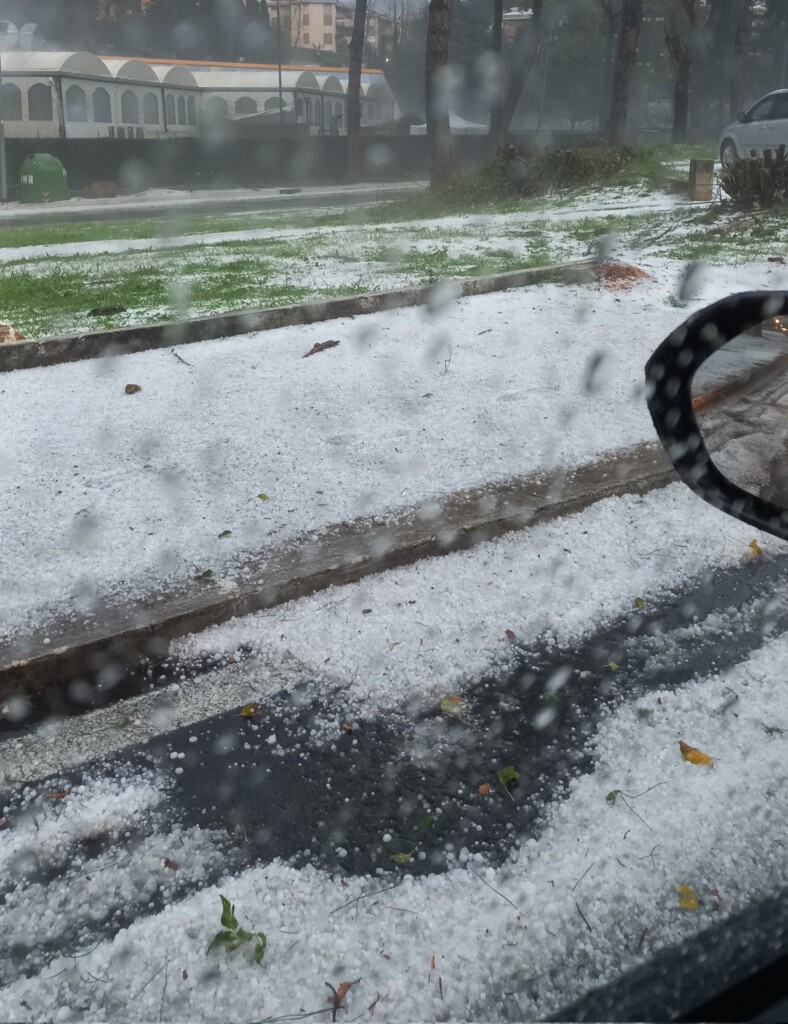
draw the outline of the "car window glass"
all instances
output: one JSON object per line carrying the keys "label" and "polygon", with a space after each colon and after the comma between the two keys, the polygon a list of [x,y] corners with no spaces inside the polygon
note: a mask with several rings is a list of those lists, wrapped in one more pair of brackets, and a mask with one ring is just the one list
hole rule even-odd
{"label": "car window glass", "polygon": [[774,107],[771,116],[776,119],[788,119],[788,92],[779,95],[774,98]]}
{"label": "car window glass", "polygon": [[761,121],[769,119],[772,115],[775,99],[774,97],[768,97],[754,106],[750,111],[748,116],[751,121]]}

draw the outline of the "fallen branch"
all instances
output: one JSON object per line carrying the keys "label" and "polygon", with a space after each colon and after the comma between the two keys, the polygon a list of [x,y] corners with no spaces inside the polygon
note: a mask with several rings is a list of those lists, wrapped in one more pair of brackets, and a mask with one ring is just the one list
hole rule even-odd
{"label": "fallen branch", "polygon": [[340,340],[329,340],[322,343],[315,343],[313,347],[301,358],[305,358],[337,346],[340,344]]}

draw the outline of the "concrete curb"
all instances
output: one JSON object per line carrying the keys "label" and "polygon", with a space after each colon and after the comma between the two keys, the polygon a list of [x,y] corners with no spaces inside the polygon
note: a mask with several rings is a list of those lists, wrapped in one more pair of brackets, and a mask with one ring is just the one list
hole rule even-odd
{"label": "concrete curb", "polygon": [[568,264],[520,270],[489,276],[444,281],[437,285],[432,284],[264,309],[254,309],[176,322],[70,335],[33,341],[27,340],[0,345],[0,372],[41,367],[108,356],[127,354],[281,328],[379,312],[384,310],[429,304],[438,301],[442,295],[468,296],[479,295],[542,283],[586,283],[595,280],[596,260],[583,260]]}
{"label": "concrete curb", "polygon": [[215,583],[182,584],[165,597],[140,603],[132,609],[103,603],[101,620],[49,626],[0,651],[0,699],[19,692],[33,694],[74,679],[97,679],[107,670],[117,678],[145,658],[156,660],[165,657],[170,641],[213,625],[395,567],[410,565],[422,559],[467,549],[509,532],[581,510],[606,497],[631,493],[645,493],[677,479],[660,445],[642,444],[565,472],[535,474],[446,496],[428,520],[419,508],[406,508],[384,521],[361,519],[328,527],[319,538],[297,539],[282,548],[260,552],[245,563],[248,582],[228,593]]}

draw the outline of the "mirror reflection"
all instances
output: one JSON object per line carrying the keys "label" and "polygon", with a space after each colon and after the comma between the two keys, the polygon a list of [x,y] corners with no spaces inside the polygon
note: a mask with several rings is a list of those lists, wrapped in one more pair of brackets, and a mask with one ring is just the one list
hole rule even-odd
{"label": "mirror reflection", "polygon": [[788,505],[788,317],[772,317],[730,341],[706,361],[693,378],[692,387],[693,405],[703,439],[717,468],[733,483],[749,493],[783,506]]}

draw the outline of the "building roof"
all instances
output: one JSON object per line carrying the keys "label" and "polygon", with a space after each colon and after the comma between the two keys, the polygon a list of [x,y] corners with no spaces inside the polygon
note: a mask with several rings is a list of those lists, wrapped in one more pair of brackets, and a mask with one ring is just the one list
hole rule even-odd
{"label": "building roof", "polygon": [[187,86],[193,88],[197,88],[198,84],[193,74],[186,67],[161,64],[152,65],[152,70],[159,81],[172,86]]}
{"label": "building roof", "polygon": [[158,82],[158,78],[151,66],[142,60],[133,58],[124,58],[116,59],[104,59],[103,62],[115,78],[144,82]]}
{"label": "building roof", "polygon": [[105,62],[95,55],[84,51],[65,52],[61,51],[10,51],[2,55],[3,71],[33,74],[52,74],[67,73],[79,75],[113,77]]}

